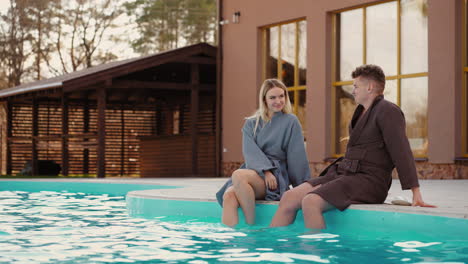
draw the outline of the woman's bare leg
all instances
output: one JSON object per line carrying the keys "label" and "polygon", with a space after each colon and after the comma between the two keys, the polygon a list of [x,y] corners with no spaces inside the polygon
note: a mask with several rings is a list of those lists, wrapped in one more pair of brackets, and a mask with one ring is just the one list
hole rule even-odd
{"label": "woman's bare leg", "polygon": [[320,187],[320,185],[314,187],[306,182],[284,193],[280,201],[279,206],[270,224],[270,227],[274,227],[285,226],[292,224],[296,218],[297,212],[301,208],[301,204],[303,199],[307,194],[316,189]]}
{"label": "woman's bare leg", "polygon": [[304,218],[305,227],[313,229],[325,229],[326,225],[323,217],[323,213],[334,208],[333,206],[326,201],[320,196],[316,194],[312,193],[305,196],[302,201],[302,207]]}
{"label": "woman's bare leg", "polygon": [[254,224],[255,220],[255,200],[264,198],[266,193],[266,189],[265,182],[255,171],[247,169],[238,169],[233,173],[232,178],[234,190],[238,201],[243,212],[245,217],[246,223],[250,225]]}
{"label": "woman's bare leg", "polygon": [[236,196],[233,185],[224,192],[223,198],[222,219],[222,223],[228,226],[232,227],[238,224],[238,211],[239,203]]}

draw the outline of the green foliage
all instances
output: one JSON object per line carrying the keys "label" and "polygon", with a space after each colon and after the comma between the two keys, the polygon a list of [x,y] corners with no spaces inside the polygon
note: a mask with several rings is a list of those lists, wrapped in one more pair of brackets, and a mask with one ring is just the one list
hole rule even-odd
{"label": "green foliage", "polygon": [[182,46],[203,42],[214,43],[216,34],[216,0],[137,0],[137,1],[125,4],[127,14],[133,18],[137,25],[139,36],[132,42],[132,46],[136,52],[143,54],[147,54],[176,48]]}
{"label": "green foliage", "polygon": [[[202,42],[214,44],[216,37],[216,0],[25,0],[8,0],[9,4],[0,16],[0,89],[19,85],[26,82],[59,75],[119,59],[121,55],[108,43],[128,43],[136,53],[144,55]],[[122,26],[135,25],[133,32],[118,29],[118,25]]]}

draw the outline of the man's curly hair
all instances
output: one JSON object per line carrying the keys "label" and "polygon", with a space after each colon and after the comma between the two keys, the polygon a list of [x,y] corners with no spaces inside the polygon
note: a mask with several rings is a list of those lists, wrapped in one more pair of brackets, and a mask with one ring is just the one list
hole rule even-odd
{"label": "man's curly hair", "polygon": [[383,71],[380,66],[369,64],[367,65],[363,65],[356,68],[352,73],[352,78],[354,79],[361,76],[367,79],[372,80],[380,84],[383,89],[385,86],[385,75]]}

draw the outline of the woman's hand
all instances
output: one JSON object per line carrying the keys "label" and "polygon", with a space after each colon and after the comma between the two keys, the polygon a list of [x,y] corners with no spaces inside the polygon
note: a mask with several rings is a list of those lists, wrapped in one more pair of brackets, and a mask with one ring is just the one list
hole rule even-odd
{"label": "woman's hand", "polygon": [[277,188],[277,181],[274,175],[269,171],[265,171],[265,183],[267,188],[271,190],[276,190]]}

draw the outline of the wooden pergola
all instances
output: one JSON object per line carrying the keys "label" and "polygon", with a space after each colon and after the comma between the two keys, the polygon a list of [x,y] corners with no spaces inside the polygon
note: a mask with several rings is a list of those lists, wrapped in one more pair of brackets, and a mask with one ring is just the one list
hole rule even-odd
{"label": "wooden pergola", "polygon": [[[6,147],[1,156],[6,158],[2,170],[8,174],[18,173],[27,161],[32,161],[32,175],[38,175],[38,160],[53,160],[62,166],[62,175],[79,174],[96,174],[99,178],[108,175],[141,175],[147,177],[186,176],[214,176],[218,175],[220,158],[219,143],[220,130],[217,125],[220,121],[217,113],[216,64],[216,48],[207,44],[202,43],[153,55],[100,65],[80,71],[11,88],[0,91],[0,99],[7,114],[2,142]],[[186,170],[180,170],[182,155]],[[167,142],[172,142],[165,149],[161,148]],[[160,155],[146,155],[144,151]],[[175,161],[166,160],[171,157]]]}

